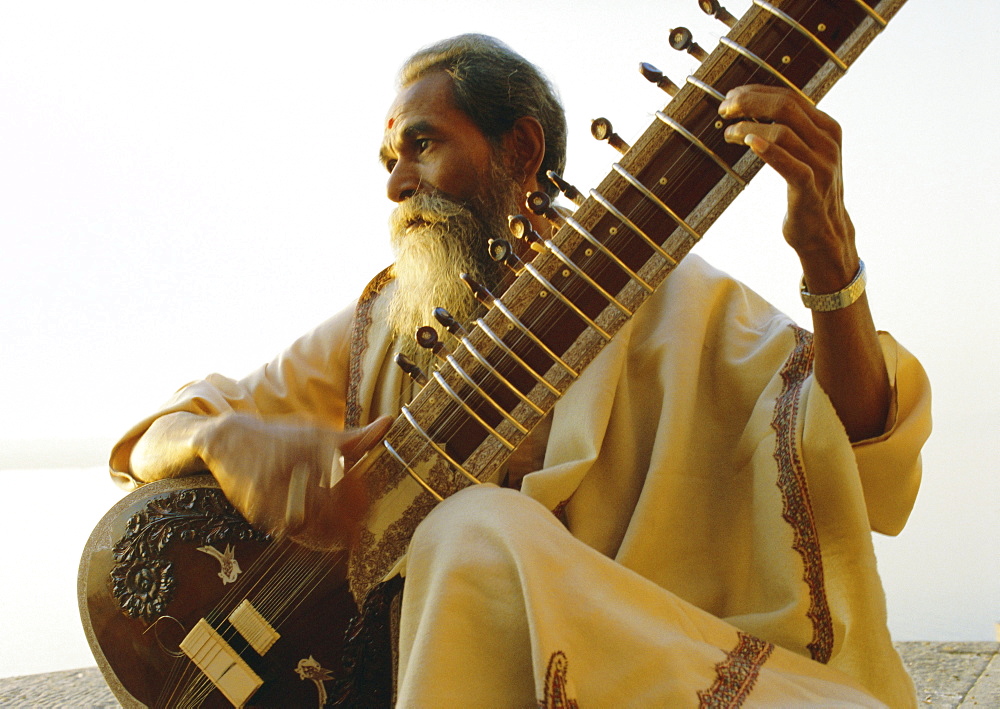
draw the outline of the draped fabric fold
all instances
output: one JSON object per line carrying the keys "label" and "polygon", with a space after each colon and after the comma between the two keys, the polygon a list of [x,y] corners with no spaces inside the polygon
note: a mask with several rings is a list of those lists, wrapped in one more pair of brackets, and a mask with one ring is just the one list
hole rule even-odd
{"label": "draped fabric fold", "polygon": [[461,491],[441,504],[419,527],[412,542],[402,609],[397,707],[461,706],[549,707],[727,707],[748,706],[883,707],[848,675],[734,628],[574,539],[543,506],[513,491],[484,486]]}
{"label": "draped fabric fold", "polygon": [[[690,255],[580,377],[555,408],[541,466],[520,480],[521,491],[560,516],[571,535],[630,577],[670,595],[688,613],[693,609],[725,627],[725,642],[714,643],[713,665],[775,646],[770,658],[792,655],[861,686],[891,706],[913,705],[913,689],[886,629],[885,603],[871,541],[871,530],[895,534],[904,526],[920,483],[920,448],[930,429],[929,384],[918,362],[886,333],[879,336],[895,397],[884,435],[851,446],[829,400],[811,374],[811,336],[747,288]],[[164,408],[129,431],[112,453],[112,468],[128,484],[127,456],[132,444],[156,416],[176,409],[211,415],[232,408],[266,416],[296,413],[330,425],[362,425],[383,414],[396,414],[412,393],[411,385],[395,366],[384,310],[393,283],[384,280],[363,296],[357,313],[345,311],[310,333],[270,364],[238,382],[215,375],[181,390]],[[573,669],[586,661],[554,645],[524,663],[534,678],[536,699],[543,699],[545,677],[578,681]],[[429,645],[414,641],[405,666],[435,682]],[[426,627],[404,593],[404,628]],[[632,612],[605,601],[587,611],[601,616]],[[701,630],[683,621],[675,631],[701,643]],[[527,623],[548,624],[544,606],[532,607]],[[550,574],[547,568],[531,568],[533,582]],[[601,649],[592,628],[588,632],[595,653]],[[407,561],[407,576],[425,573]],[[437,682],[455,682],[454,670]],[[658,665],[657,671],[669,676],[675,670]],[[538,582],[560,585],[558,577]]]}

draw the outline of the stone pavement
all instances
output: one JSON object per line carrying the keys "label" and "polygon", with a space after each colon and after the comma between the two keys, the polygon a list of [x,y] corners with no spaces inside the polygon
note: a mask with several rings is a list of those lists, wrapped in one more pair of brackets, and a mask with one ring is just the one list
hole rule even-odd
{"label": "stone pavement", "polygon": [[929,642],[897,642],[897,647],[914,681],[919,705],[936,708],[979,707],[1000,708],[1000,643],[993,642],[935,643]]}
{"label": "stone pavement", "polygon": [[[903,642],[897,646],[915,682],[919,706],[940,709],[983,707],[1000,709],[1000,643],[990,642],[938,643],[926,642]],[[57,707],[90,708],[108,708],[119,707],[96,667],[83,669],[0,679],[0,707],[52,708]]]}
{"label": "stone pavement", "polygon": [[0,707],[29,707],[36,708],[62,707],[111,708],[120,707],[104,680],[97,667],[0,679]]}

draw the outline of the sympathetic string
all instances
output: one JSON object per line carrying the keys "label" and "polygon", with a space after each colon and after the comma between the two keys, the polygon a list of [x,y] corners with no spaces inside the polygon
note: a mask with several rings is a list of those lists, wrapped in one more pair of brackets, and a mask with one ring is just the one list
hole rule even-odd
{"label": "sympathetic string", "polygon": [[[663,179],[672,174],[671,185],[683,184],[696,171],[704,168],[706,158],[711,160],[715,154],[704,148],[722,127],[714,123],[711,128],[703,128],[693,135],[698,141],[680,147],[662,172]],[[615,253],[624,252],[628,246],[641,236],[634,228],[635,223],[648,223],[657,208],[648,200],[640,200],[610,234],[602,242],[607,249]],[[473,374],[477,377],[496,376],[500,368],[511,372],[528,366],[523,361],[511,362],[511,352],[522,351],[530,344],[529,333],[516,332],[508,343],[508,348],[496,348],[486,356],[507,360],[506,366],[494,361],[490,371],[482,367]],[[554,299],[542,308],[528,328],[543,341],[564,323],[565,312]],[[447,444],[457,436],[466,421],[460,409],[453,408],[451,413],[438,420],[437,429],[429,434]],[[745,83],[766,82],[778,71],[771,68],[777,63],[789,63],[785,57],[778,58],[776,48],[762,54],[767,66],[755,66],[750,69]],[[599,259],[596,253],[576,263],[578,267],[598,283],[602,282],[609,269],[621,264],[610,265],[607,259]],[[572,300],[581,297],[592,284],[579,274],[573,274],[559,292],[565,297]],[[721,92],[699,80],[687,82],[706,93],[705,100],[720,100]],[[784,33],[776,47],[794,32],[802,30],[772,12],[776,17],[785,22]],[[610,125],[602,123],[599,137],[608,138],[612,132]],[[683,43],[682,50],[688,50],[693,41]],[[491,462],[504,452],[499,450],[491,457]],[[477,396],[473,389],[467,393],[470,399]],[[619,137],[618,142],[628,147]],[[629,277],[636,280],[631,272]],[[662,74],[656,78],[663,80]]]}

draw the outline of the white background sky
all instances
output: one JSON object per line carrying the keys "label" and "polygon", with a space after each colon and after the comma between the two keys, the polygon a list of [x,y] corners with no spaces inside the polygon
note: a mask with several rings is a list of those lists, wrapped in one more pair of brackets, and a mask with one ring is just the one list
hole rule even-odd
{"label": "white background sky", "polygon": [[[186,382],[214,370],[241,377],[350,300],[389,259],[385,223],[390,207],[376,153],[397,67],[410,52],[429,41],[471,30],[497,35],[541,66],[559,87],[571,122],[567,178],[582,188],[598,183],[617,154],[589,138],[589,119],[605,114],[628,141],[640,134],[667,98],[635,71],[639,60],[651,61],[679,82],[696,67],[694,59],[668,49],[668,28],[686,24],[709,52],[726,28],[701,14],[695,1],[412,2],[72,2],[0,0],[0,437],[8,454],[32,439],[112,438]],[[925,450],[925,483],[909,526],[898,539],[877,541],[897,634],[912,639],[991,639],[1000,608],[997,370],[992,357],[1000,344],[996,166],[1000,159],[994,127],[1000,104],[992,75],[1000,59],[1000,5],[993,0],[911,0],[821,105],[844,125],[847,198],[870,279],[869,296],[878,322],[921,358],[935,387],[935,431]],[[782,240],[783,187],[772,174],[762,173],[695,250],[808,325],[796,292],[800,268]],[[750,0],[727,2],[734,14],[745,12]],[[17,488],[20,505],[32,506],[29,490]]]}

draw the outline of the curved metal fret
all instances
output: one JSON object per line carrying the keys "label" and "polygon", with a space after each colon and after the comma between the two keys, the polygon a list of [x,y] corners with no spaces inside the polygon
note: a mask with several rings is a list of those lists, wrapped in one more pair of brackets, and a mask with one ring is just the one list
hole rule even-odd
{"label": "curved metal fret", "polygon": [[725,96],[715,88],[703,81],[693,76],[688,76],[686,82],[705,92],[705,93],[721,102],[725,99]]}
{"label": "curved metal fret", "polygon": [[612,214],[621,221],[631,230],[638,235],[656,252],[662,257],[674,265],[677,265],[678,261],[660,245],[657,243],[618,209],[614,205],[595,189],[591,189],[590,194],[605,210]]}
{"label": "curved metal fret", "polygon": [[443,501],[444,498],[438,493],[412,469],[409,465],[398,453],[385,438],[382,442],[386,449],[406,470],[409,475],[439,502]]}
{"label": "curved metal fret", "polygon": [[695,240],[699,240],[703,237],[689,225],[671,208],[663,202],[634,176],[617,163],[612,164],[612,169],[621,176],[640,192],[669,216],[680,226],[686,230]]}
{"label": "curved metal fret", "polygon": [[632,279],[641,285],[647,292],[652,293],[654,288],[629,267],[615,254],[606,247],[578,222],[573,218],[569,216],[564,216],[565,221],[576,231],[595,247],[611,260]]}
{"label": "curved metal fret", "polygon": [[525,270],[534,277],[542,287],[552,294],[565,305],[576,313],[587,325],[593,329],[606,341],[610,341],[611,337],[604,329],[599,326],[568,298],[558,290],[543,276],[538,271],[532,264],[528,263],[525,266]]}
{"label": "curved metal fret", "polygon": [[494,408],[523,434],[528,434],[529,430],[525,427],[511,415],[491,396],[476,383],[464,370],[454,357],[453,355],[447,355],[446,360],[465,381],[482,397],[491,403]]}
{"label": "curved metal fret", "polygon": [[741,177],[719,156],[679,122],[661,111],[657,111],[655,115],[660,120],[679,133],[696,147],[700,149],[742,187],[746,186],[747,182]]}
{"label": "curved metal fret", "polygon": [[[608,171],[575,215],[561,224],[541,197],[530,200],[535,214],[557,224],[548,236],[571,261],[597,281],[607,278],[606,289],[635,313],[647,293],[621,270],[596,255],[596,237],[657,288],[711,224],[715,223],[762,164],[748,149],[723,142],[722,128],[730,122],[716,115],[721,95],[746,78],[769,84],[806,105],[816,103],[844,73],[826,52],[792,25],[763,6],[768,3],[797,19],[850,66],[879,34],[881,15],[891,19],[906,0],[833,0],[814,4],[775,0],[747,1],[750,11],[699,70],[676,91],[660,77],[654,84],[671,87],[674,101],[664,110],[685,128],[651,115],[635,147]],[[503,282],[504,292],[495,296],[467,275],[464,279],[480,303],[499,310],[473,320],[480,330],[451,325],[471,356],[455,351],[454,356],[474,380],[529,429],[550,416],[552,407],[605,348],[603,338],[559,304],[554,293],[506,253],[498,253],[514,271]],[[387,478],[365,533],[375,552],[347,572],[353,597],[363,599],[404,553],[412,529],[434,503],[456,490],[473,484],[466,474],[482,475],[483,484],[503,474],[512,452],[486,430],[472,425],[474,437],[462,446],[451,436],[452,422],[472,423],[468,414],[435,388],[404,408],[383,450],[363,463],[375,475]],[[625,319],[611,301],[573,281],[565,261],[525,224],[515,223],[511,233],[545,255],[532,265],[612,334]],[[507,438],[522,445],[523,437],[456,375],[441,369],[441,376]],[[709,153],[689,138],[692,133],[730,168],[708,167]],[[655,78],[660,73],[645,66],[644,74]],[[488,378],[493,373],[504,386]],[[449,356],[442,346],[436,354]]]}
{"label": "curved metal fret", "polygon": [[857,5],[877,23],[883,28],[887,27],[888,22],[871,7],[862,0],[853,0]]}
{"label": "curved metal fret", "polygon": [[505,384],[517,397],[540,415],[544,415],[545,411],[534,403],[519,390],[506,378],[498,372],[472,344],[468,337],[462,337],[461,341],[471,355],[497,379]]}
{"label": "curved metal fret", "polygon": [[830,60],[834,62],[839,69],[845,72],[848,68],[847,64],[809,30],[789,15],[765,0],[753,0],[754,4],[758,6],[777,17],[799,32],[825,53]]}
{"label": "curved metal fret", "polygon": [[769,73],[795,92],[801,97],[814,106],[816,102],[808,96],[792,82],[786,77],[762,59],[752,52],[744,47],[724,36],[720,39],[720,43],[748,59]]}
{"label": "curved metal fret", "polygon": [[520,321],[506,306],[501,300],[496,299],[492,302],[516,328],[526,335],[551,358],[575,379],[579,377],[579,373],[564,361],[532,332],[525,326]]}
{"label": "curved metal fret", "polygon": [[436,371],[432,376],[453,400],[466,410],[466,412],[476,420],[506,447],[512,452],[516,446],[511,442],[501,435],[480,416],[449,386],[440,373]]}
{"label": "curved metal fret", "polygon": [[529,371],[538,382],[547,388],[557,397],[561,397],[562,393],[555,386],[550,383],[532,367],[529,365],[503,342],[501,338],[494,333],[485,323],[482,319],[478,319],[477,323],[486,335],[500,348],[526,370]]}
{"label": "curved metal fret", "polygon": [[401,410],[402,413],[414,430],[423,437],[434,450],[475,484],[482,484],[480,480],[466,470],[467,469],[446,452],[444,448],[435,441],[419,424],[408,407],[404,405]]}
{"label": "curved metal fret", "polygon": [[598,291],[612,304],[620,311],[629,317],[634,313],[630,310],[579,267],[563,252],[550,240],[546,240],[544,244],[558,259],[578,276]]}

